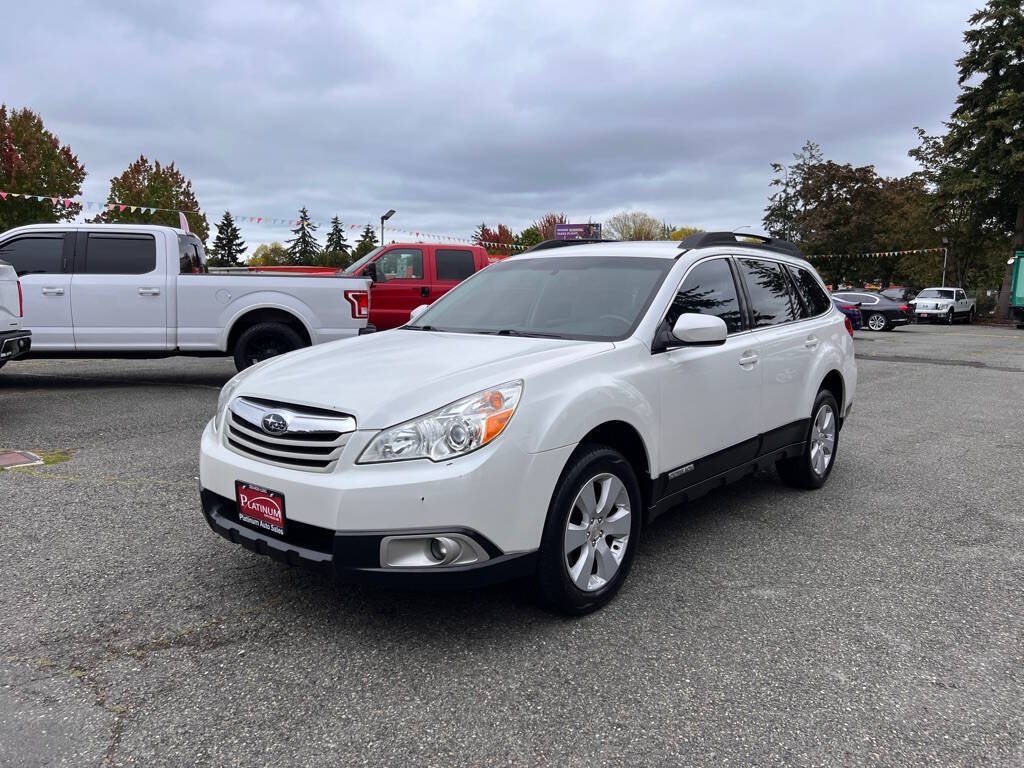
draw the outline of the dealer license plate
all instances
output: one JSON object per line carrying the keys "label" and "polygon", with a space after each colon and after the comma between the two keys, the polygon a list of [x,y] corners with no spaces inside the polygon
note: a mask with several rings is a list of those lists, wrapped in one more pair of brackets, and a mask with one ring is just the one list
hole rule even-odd
{"label": "dealer license plate", "polygon": [[283,494],[260,486],[236,480],[236,499],[238,506],[239,520],[278,535],[284,535],[286,522],[285,511],[285,500]]}

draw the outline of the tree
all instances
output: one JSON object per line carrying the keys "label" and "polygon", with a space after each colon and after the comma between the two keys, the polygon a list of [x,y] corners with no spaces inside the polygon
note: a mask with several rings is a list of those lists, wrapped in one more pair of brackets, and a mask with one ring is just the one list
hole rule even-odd
{"label": "tree", "polygon": [[289,264],[294,265],[314,265],[321,251],[320,246],[315,237],[317,225],[311,222],[306,207],[302,207],[299,212],[299,218],[296,228],[290,231],[296,236],[288,241]]}
{"label": "tree", "polygon": [[242,262],[242,256],[246,249],[246,245],[242,239],[240,231],[229,211],[225,211],[220,222],[216,225],[217,233],[211,251],[208,255],[207,262],[209,266],[240,266]]}
{"label": "tree", "polygon": [[[1019,0],[988,0],[985,6],[969,17],[969,26],[963,35],[967,50],[958,61],[960,93],[941,147],[946,163],[972,175],[974,188],[967,184],[960,191],[972,197],[980,220],[1013,235],[1012,250],[1024,249],[1024,44],[1024,11]],[[1008,310],[1010,268],[1005,268],[998,313],[1005,318]]]}
{"label": "tree", "polygon": [[353,252],[353,262],[358,260],[370,252],[377,247],[377,237],[374,229],[370,224],[366,224],[362,232]]}
{"label": "tree", "polygon": [[764,230],[773,237],[796,242],[800,234],[797,228],[797,218],[805,208],[806,201],[800,197],[809,169],[823,162],[823,156],[819,145],[808,139],[799,152],[793,154],[794,162],[788,166],[778,163],[771,164],[774,177],[769,185],[777,190],[770,196],[763,220]]}
{"label": "tree", "polygon": [[664,232],[662,223],[652,216],[644,212],[638,211],[624,211],[611,217],[605,224],[605,234],[611,235],[613,239],[622,240],[656,240],[663,239]]}
{"label": "tree", "polygon": [[[184,213],[190,229],[204,244],[208,237],[209,225],[192,190],[192,183],[177,170],[173,162],[165,166],[158,161],[150,162],[145,156],[141,156],[120,175],[111,180],[111,188],[107,198],[107,208],[93,219],[94,222],[144,223],[180,227],[179,212]],[[154,209],[149,214],[146,209]]]}
{"label": "tree", "polygon": [[251,266],[284,266],[290,264],[288,251],[285,246],[278,242],[273,242],[269,244],[262,244],[256,248],[247,263]]}
{"label": "tree", "polygon": [[482,245],[490,255],[505,256],[511,255],[519,250],[519,238],[505,224],[500,224],[493,230],[483,225],[475,236],[477,244]]}
{"label": "tree", "polygon": [[669,234],[667,239],[675,241],[680,241],[691,235],[704,231],[702,228],[684,226],[673,229]]}
{"label": "tree", "polygon": [[326,244],[317,261],[318,265],[342,268],[347,267],[352,261],[352,256],[344,232],[342,225],[338,216],[334,216],[331,221],[331,228],[327,236]]}
{"label": "tree", "polygon": [[477,245],[483,246],[485,239],[484,234],[487,229],[486,224],[482,222],[475,230],[472,237],[472,242]]}
{"label": "tree", "polygon": [[539,243],[545,239],[536,225],[532,225],[519,232],[518,239],[519,244],[526,248],[530,247]]}
{"label": "tree", "polygon": [[541,237],[541,241],[546,240],[555,239],[556,235],[556,226],[559,224],[568,224],[568,219],[564,213],[555,213],[551,212],[544,215],[533,223],[533,227],[537,229]]}
{"label": "tree", "polygon": [[[80,196],[86,171],[68,145],[61,145],[59,139],[44,127],[41,117],[27,108],[8,112],[6,105],[0,103],[0,191],[8,193],[5,200],[0,200],[0,232],[24,224],[54,222],[72,219],[81,212],[81,204],[64,205],[64,200]],[[56,204],[50,199],[41,202],[20,197],[21,194],[43,195],[59,199]],[[16,199],[12,193],[20,194]]]}

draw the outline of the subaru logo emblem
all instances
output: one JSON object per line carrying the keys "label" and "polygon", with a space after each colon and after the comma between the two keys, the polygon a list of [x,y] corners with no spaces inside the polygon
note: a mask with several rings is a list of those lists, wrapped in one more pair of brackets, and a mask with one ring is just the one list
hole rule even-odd
{"label": "subaru logo emblem", "polygon": [[269,434],[280,435],[288,430],[288,424],[284,417],[276,413],[269,413],[262,418],[262,427],[265,432]]}

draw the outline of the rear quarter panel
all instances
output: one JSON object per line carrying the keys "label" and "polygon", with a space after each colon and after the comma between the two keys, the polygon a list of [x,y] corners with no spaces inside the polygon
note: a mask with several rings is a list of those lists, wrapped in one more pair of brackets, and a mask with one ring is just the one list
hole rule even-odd
{"label": "rear quarter panel", "polygon": [[21,327],[21,319],[19,315],[19,300],[17,278],[15,268],[0,262],[0,332],[16,330]]}

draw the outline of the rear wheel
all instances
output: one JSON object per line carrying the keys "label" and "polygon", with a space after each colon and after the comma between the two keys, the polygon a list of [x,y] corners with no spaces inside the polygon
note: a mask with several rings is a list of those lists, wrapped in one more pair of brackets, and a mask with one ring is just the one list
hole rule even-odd
{"label": "rear wheel", "polygon": [[816,489],[822,487],[827,480],[834,466],[839,437],[838,420],[839,407],[833,394],[828,390],[823,390],[818,393],[812,411],[810,423],[801,454],[778,462],[777,469],[781,479],[788,485],[805,489]]}
{"label": "rear wheel", "polygon": [[556,488],[549,508],[539,555],[537,579],[541,597],[546,604],[562,613],[580,615],[597,609],[614,597],[628,573],[639,537],[642,502],[638,483],[631,465],[618,451],[600,445],[586,445],[580,447],[570,460]]}
{"label": "rear wheel", "polygon": [[263,360],[306,346],[304,339],[292,328],[282,323],[268,322],[256,324],[247,329],[238,337],[233,350],[234,359],[237,370],[241,371]]}
{"label": "rear wheel", "polygon": [[975,309],[971,308],[967,316],[966,320],[967,324],[973,324],[975,317]]}
{"label": "rear wheel", "polygon": [[883,313],[877,312],[872,312],[867,319],[867,326],[873,331],[882,331],[889,330],[890,326],[889,321]]}

